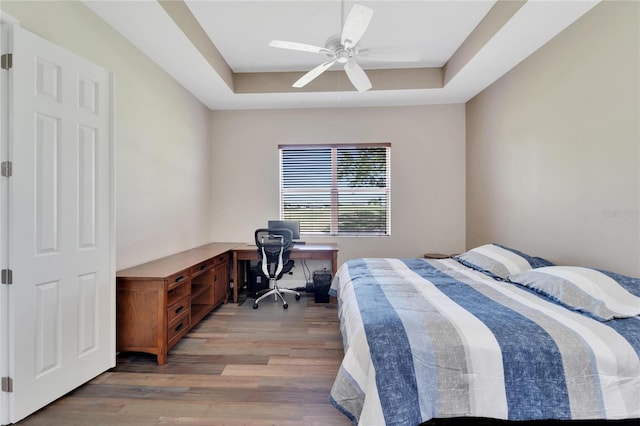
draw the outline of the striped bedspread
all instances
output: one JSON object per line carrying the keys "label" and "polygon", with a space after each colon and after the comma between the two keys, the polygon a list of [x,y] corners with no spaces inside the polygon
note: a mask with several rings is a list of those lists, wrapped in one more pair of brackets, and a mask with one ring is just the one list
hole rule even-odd
{"label": "striped bedspread", "polygon": [[636,317],[602,322],[563,307],[518,285],[494,280],[451,259],[438,260],[416,259],[357,259],[342,264],[333,282],[330,293],[338,297],[340,319],[345,355],[331,392],[331,402],[358,425],[417,425],[432,418],[481,417],[512,420],[561,419],[607,419],[640,418],[640,318]]}

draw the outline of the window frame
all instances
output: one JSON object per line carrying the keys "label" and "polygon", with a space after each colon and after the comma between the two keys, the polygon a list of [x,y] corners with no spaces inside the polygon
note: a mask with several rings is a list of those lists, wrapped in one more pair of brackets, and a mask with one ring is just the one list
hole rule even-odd
{"label": "window frame", "polygon": [[[289,194],[314,192],[323,193],[330,192],[330,221],[329,232],[305,232],[302,222],[300,231],[301,235],[313,237],[380,237],[391,236],[391,142],[380,142],[378,143],[335,143],[313,144],[278,144],[279,168],[279,208],[281,220],[299,220],[285,216],[285,195]],[[384,232],[351,232],[339,231],[339,196],[340,192],[363,193],[384,193],[386,222],[384,226]],[[338,153],[340,149],[357,149],[359,148],[385,148],[385,186],[358,187],[354,186],[346,187],[338,185]],[[284,150],[319,150],[322,149],[331,149],[331,187],[310,187],[285,189],[284,178]]]}

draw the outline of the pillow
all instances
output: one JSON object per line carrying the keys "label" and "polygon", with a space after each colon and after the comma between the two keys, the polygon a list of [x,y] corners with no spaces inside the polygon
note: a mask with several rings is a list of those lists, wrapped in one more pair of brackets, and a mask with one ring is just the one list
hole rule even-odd
{"label": "pillow", "polygon": [[464,265],[485,273],[495,278],[506,280],[509,275],[519,273],[534,268],[553,265],[553,263],[541,258],[533,257],[516,250],[497,244],[488,244],[474,248],[454,258]]}
{"label": "pillow", "polygon": [[[616,274],[589,268],[572,266],[551,266],[534,269],[510,276],[510,281],[530,288],[549,297],[567,307],[573,310],[585,312],[601,320],[608,320],[614,318],[625,318],[640,315],[640,297],[635,294],[640,294],[640,279],[628,277]],[[624,287],[634,288],[634,294]]]}
{"label": "pillow", "polygon": [[636,278],[627,276],[612,272],[598,269],[598,271],[608,276],[616,281],[623,287],[628,291],[636,296],[640,297],[640,278]]}

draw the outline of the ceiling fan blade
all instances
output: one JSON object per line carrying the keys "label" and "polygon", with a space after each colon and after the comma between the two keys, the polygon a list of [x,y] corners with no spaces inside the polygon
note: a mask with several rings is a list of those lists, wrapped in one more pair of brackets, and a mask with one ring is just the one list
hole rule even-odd
{"label": "ceiling fan blade", "polygon": [[373,10],[362,5],[354,4],[345,22],[341,37],[341,44],[346,47],[352,47],[358,43],[366,30],[371,20],[373,14]]}
{"label": "ceiling fan blade", "polygon": [[310,71],[305,74],[298,80],[292,85],[293,87],[300,88],[304,86],[313,80],[333,65],[337,60],[330,60],[319,65],[314,68]]}
{"label": "ceiling fan blade", "polygon": [[360,65],[353,61],[348,61],[344,66],[345,71],[348,77],[354,86],[359,92],[363,92],[369,90],[372,86],[370,81],[365,72]]}
{"label": "ceiling fan blade", "polygon": [[369,61],[392,62],[417,62],[421,59],[421,55],[417,52],[406,49],[392,48],[374,48],[372,49],[365,49],[359,50],[357,54],[358,60]]}
{"label": "ceiling fan blade", "polygon": [[331,54],[331,50],[322,47],[301,43],[286,41],[278,40],[274,40],[269,43],[269,46],[279,48],[316,53],[320,53]]}

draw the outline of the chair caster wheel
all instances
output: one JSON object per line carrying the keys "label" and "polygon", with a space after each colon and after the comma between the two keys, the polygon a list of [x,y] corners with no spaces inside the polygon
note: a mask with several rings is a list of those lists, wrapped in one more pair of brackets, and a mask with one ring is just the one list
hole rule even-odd
{"label": "chair caster wheel", "polygon": [[295,299],[298,300],[300,300],[301,297],[298,293],[296,296],[295,294]]}
{"label": "chair caster wheel", "polygon": [[288,309],[288,304],[284,303],[286,304],[283,304],[283,309]]}
{"label": "chair caster wheel", "polygon": [[254,302],[253,307],[253,309],[258,309],[258,307],[259,307],[257,303]]}

